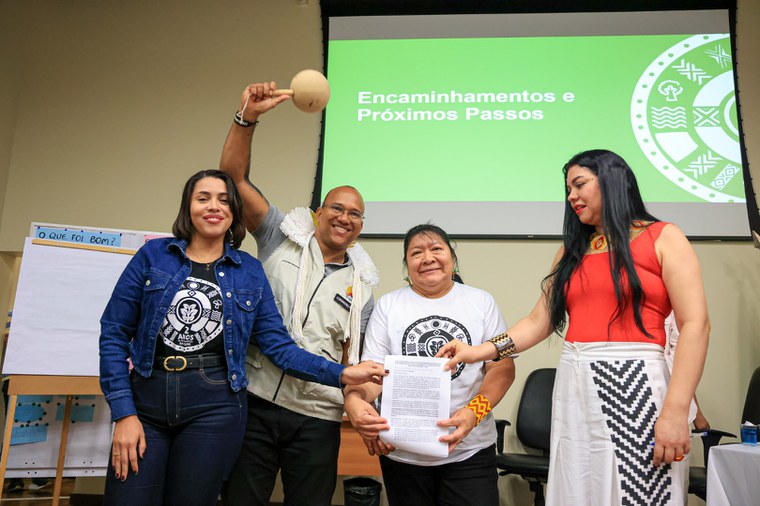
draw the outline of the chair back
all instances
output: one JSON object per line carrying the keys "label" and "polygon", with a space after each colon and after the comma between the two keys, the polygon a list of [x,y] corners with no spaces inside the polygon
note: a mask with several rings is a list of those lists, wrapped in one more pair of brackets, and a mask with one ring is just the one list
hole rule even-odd
{"label": "chair back", "polygon": [[519,405],[516,423],[516,434],[522,445],[548,453],[550,448],[550,435],[552,411],[552,396],[556,372],[556,368],[545,368],[532,371],[526,381]]}
{"label": "chair back", "polygon": [[742,415],[740,423],[744,423],[745,421],[749,421],[754,424],[760,424],[760,366],[754,372],[749,383]]}

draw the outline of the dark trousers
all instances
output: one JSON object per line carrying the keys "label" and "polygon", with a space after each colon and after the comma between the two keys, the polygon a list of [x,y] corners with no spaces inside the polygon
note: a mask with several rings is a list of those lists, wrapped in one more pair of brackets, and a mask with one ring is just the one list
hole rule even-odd
{"label": "dark trousers", "polygon": [[301,415],[249,394],[248,399],[248,421],[240,454],[222,494],[224,506],[268,506],[278,471],[281,470],[285,506],[329,506],[334,492],[337,476],[337,463],[340,440],[340,423]]}
{"label": "dark trousers", "polygon": [[464,461],[434,466],[421,466],[397,462],[387,457],[380,456],[380,462],[389,503],[392,506],[460,506],[469,504],[481,506],[498,506],[499,500],[498,495],[495,444],[480,451]]}
{"label": "dark trousers", "polygon": [[136,407],[145,432],[147,446],[143,459],[139,461],[139,474],[130,473],[125,481],[117,480],[110,464],[107,474],[104,505],[179,506],[207,506],[214,505],[239,451],[245,426],[246,406],[246,391],[234,392],[230,388],[225,365],[211,368],[170,372],[156,369],[148,380],[132,372],[131,385]]}

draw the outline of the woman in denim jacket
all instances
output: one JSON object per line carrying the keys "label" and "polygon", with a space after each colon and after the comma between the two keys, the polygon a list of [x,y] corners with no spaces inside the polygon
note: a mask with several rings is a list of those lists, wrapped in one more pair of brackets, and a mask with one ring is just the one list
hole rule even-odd
{"label": "woman in denim jacket", "polygon": [[137,252],[120,277],[101,320],[100,353],[100,383],[115,422],[111,459],[106,484],[105,505],[213,505],[238,453],[245,425],[246,399],[245,355],[249,340],[253,340],[274,364],[298,378],[333,386],[378,381],[386,374],[381,365],[367,362],[349,368],[304,351],[288,335],[274,301],[272,291],[259,261],[237,249],[245,236],[241,200],[230,177],[216,169],[197,173],[186,182],[178,215],[172,230],[174,238],[150,240]]}

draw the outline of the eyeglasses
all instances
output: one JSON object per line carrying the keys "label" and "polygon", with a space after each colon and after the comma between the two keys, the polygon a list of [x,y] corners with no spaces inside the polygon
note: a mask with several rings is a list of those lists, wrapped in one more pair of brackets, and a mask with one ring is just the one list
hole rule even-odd
{"label": "eyeglasses", "polygon": [[345,213],[348,217],[350,221],[355,222],[359,222],[363,221],[364,217],[360,211],[356,210],[347,210],[344,206],[334,203],[327,206],[326,207],[330,214],[334,216],[340,216]]}

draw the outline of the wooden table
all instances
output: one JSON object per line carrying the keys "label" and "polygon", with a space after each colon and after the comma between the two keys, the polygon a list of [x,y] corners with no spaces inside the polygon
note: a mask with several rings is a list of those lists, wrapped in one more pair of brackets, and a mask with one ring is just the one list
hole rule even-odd
{"label": "wooden table", "polygon": [[341,428],[341,441],[339,453],[338,468],[338,475],[357,476],[382,476],[378,457],[369,455],[367,449],[360,436],[353,428],[351,424],[345,416]]}

